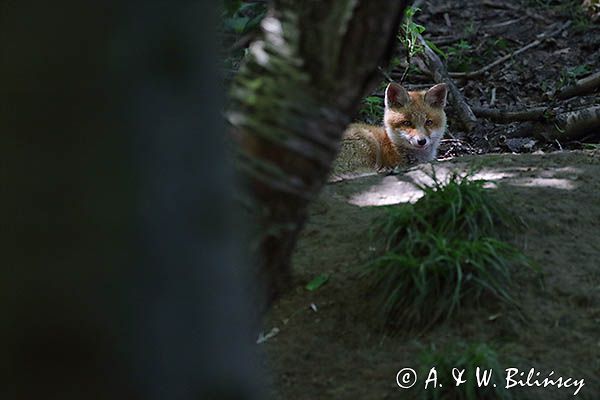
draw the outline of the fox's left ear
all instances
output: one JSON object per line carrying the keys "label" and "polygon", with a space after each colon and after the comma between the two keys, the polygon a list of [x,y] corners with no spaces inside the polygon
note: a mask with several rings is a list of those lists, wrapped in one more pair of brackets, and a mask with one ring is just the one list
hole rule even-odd
{"label": "fox's left ear", "polygon": [[444,82],[433,86],[425,93],[424,99],[426,103],[432,107],[442,108],[446,106],[447,90],[447,86]]}

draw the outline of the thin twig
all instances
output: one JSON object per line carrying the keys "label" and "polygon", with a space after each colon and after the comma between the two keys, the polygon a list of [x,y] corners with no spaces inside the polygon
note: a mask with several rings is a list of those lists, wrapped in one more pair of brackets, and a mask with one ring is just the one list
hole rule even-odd
{"label": "thin twig", "polygon": [[493,87],[491,91],[490,107],[494,106],[496,100],[496,96],[497,88],[495,87]]}
{"label": "thin twig", "polygon": [[558,35],[571,25],[572,21],[568,21],[555,30],[547,32],[541,35],[534,41],[504,56],[499,58],[493,62],[475,71],[469,72],[449,72],[449,76],[455,78],[475,78],[480,76],[489,70],[500,64],[501,64],[519,54],[539,45],[548,39]]}
{"label": "thin twig", "polygon": [[527,18],[528,17],[522,17],[514,19],[494,24],[488,25],[486,25],[486,28],[491,29],[497,28],[504,27],[514,24],[523,20]]}
{"label": "thin twig", "polygon": [[404,83],[404,79],[405,80],[407,75],[410,68],[410,62],[407,67],[405,69],[403,73],[400,78],[399,83]]}
{"label": "thin twig", "polygon": [[452,28],[452,24],[448,13],[444,13],[443,15],[446,25],[448,28]]}
{"label": "thin twig", "polygon": [[387,71],[385,71],[382,67],[378,66],[378,69],[382,75],[386,78],[388,82],[392,82],[394,81],[393,79]]}
{"label": "thin twig", "polygon": [[560,151],[563,151],[563,147],[562,146],[558,140],[559,139],[555,139],[555,143],[556,142],[558,146]]}

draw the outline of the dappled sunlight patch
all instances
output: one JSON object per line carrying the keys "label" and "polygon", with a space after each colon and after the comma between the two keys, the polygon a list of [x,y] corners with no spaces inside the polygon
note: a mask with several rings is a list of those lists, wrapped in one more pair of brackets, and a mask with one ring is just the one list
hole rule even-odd
{"label": "dappled sunlight patch", "polygon": [[574,190],[577,186],[573,181],[577,179],[582,173],[581,169],[573,167],[547,168],[530,167],[528,168],[511,168],[512,172],[508,172],[504,170],[484,170],[474,175],[474,179],[480,179],[492,181],[502,181],[507,184],[514,186],[529,187],[543,187],[567,190]]}
{"label": "dappled sunlight patch", "polygon": [[383,177],[364,191],[350,195],[348,203],[362,207],[367,206],[382,206],[416,202],[424,193],[416,186],[433,184],[432,175],[434,171],[438,181],[445,182],[452,174],[469,175],[468,180],[481,180],[486,181],[485,188],[498,189],[498,183],[514,186],[550,188],[564,190],[573,190],[577,188],[576,180],[584,172],[580,169],[573,167],[548,168],[530,167],[514,167],[484,168],[476,172],[469,172],[469,166],[459,164],[447,165],[425,164],[414,168],[402,174]]}
{"label": "dappled sunlight patch", "polygon": [[584,172],[579,168],[568,166],[567,167],[551,168],[543,168],[535,167],[512,169],[520,172],[508,173],[496,170],[487,176],[484,174],[476,174],[475,177],[488,180],[502,180],[507,184],[514,186],[529,187],[541,187],[565,190],[573,190],[578,187],[574,182]]}
{"label": "dappled sunlight patch", "polygon": [[375,185],[371,186],[368,190],[361,192],[350,197],[348,203],[362,207],[367,206],[380,206],[397,204],[402,203],[415,203],[424,193],[411,182],[400,180],[395,176],[387,176]]}
{"label": "dappled sunlight patch", "polygon": [[496,170],[482,170],[482,171],[475,173],[471,179],[475,180],[496,181],[502,180],[515,177],[517,174],[516,172],[512,172]]}
{"label": "dappled sunlight patch", "polygon": [[[428,186],[434,183],[432,176],[435,169],[435,175],[439,181],[443,182],[449,179],[452,174],[467,175],[468,171],[466,169],[455,166],[449,167],[444,166],[427,164],[410,170],[404,174],[384,177],[366,190],[351,196],[348,201],[351,204],[362,207],[367,206],[383,206],[404,203],[414,203],[424,194],[417,186],[424,185]],[[473,174],[467,179],[472,180],[480,180],[491,181],[486,183],[485,187],[490,188],[496,188],[494,181],[514,177],[517,173],[493,170],[483,170]]]}
{"label": "dappled sunlight patch", "polygon": [[553,177],[554,176],[558,174],[574,174],[578,175],[582,173],[583,171],[579,168],[568,166],[566,167],[547,168],[541,171],[542,174],[550,173]]}
{"label": "dappled sunlight patch", "polygon": [[572,181],[568,179],[546,178],[524,178],[520,179],[514,180],[508,183],[513,186],[532,187],[543,187],[566,190],[574,190],[577,186]]}

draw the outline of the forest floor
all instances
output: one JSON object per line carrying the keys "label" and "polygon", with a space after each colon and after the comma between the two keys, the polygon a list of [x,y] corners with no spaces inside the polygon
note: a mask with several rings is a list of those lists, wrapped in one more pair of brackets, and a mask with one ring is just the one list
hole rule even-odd
{"label": "forest floor", "polygon": [[[543,379],[552,371],[558,376],[586,379],[578,398],[600,399],[600,151],[596,144],[600,131],[577,140],[548,142],[519,133],[519,140],[511,140],[521,123],[499,125],[480,119],[474,132],[464,133],[452,109],[448,109],[451,140],[446,141],[436,164],[438,170],[479,171],[477,176],[497,183],[493,195],[529,226],[509,240],[540,265],[544,275],[543,285],[532,271],[514,270],[514,289],[525,318],[515,310],[485,303],[479,310],[464,308],[459,316],[421,336],[398,335],[391,337],[374,330],[365,304],[368,300],[368,291],[356,272],[370,257],[369,230],[372,220],[382,213],[382,205],[402,203],[419,196],[411,183],[423,179],[423,165],[392,176],[374,175],[328,184],[310,210],[310,219],[303,232],[293,260],[295,287],[275,304],[264,322],[265,333],[276,327],[278,333],[263,343],[273,381],[271,394],[277,399],[407,399],[416,396],[411,390],[401,390],[396,383],[396,372],[405,367],[419,368],[419,353],[433,345],[440,350],[456,342],[489,343],[498,353],[503,366],[540,371]],[[566,110],[599,104],[598,95],[579,97],[556,103],[553,97],[563,86],[600,69],[600,29],[579,11],[580,2],[539,0],[492,2],[467,0],[455,2],[424,2],[416,21],[426,26],[425,37],[449,55],[447,62],[451,71],[474,70],[532,41],[540,34],[569,19],[573,23],[563,34],[525,52],[490,70],[482,78],[456,82],[471,106],[511,109],[546,105],[550,102]],[[564,399],[573,397],[573,389],[548,388],[510,389],[514,399]],[[412,89],[434,84],[426,77],[410,71],[406,87]],[[316,291],[305,290],[306,283],[325,272],[330,279]],[[360,119],[378,124],[378,107],[364,108]],[[371,97],[382,96],[380,87]]]}
{"label": "forest floor", "polygon": [[[356,272],[371,257],[369,231],[372,220],[383,212],[380,206],[415,200],[419,194],[411,183],[423,181],[425,166],[415,167],[403,174],[386,176],[375,175],[329,184],[311,208],[309,223],[303,231],[293,262],[296,279],[295,288],[274,306],[264,325],[266,332],[276,327],[280,332],[262,344],[269,357],[269,365],[274,381],[274,399],[409,399],[413,392],[397,388],[395,374],[404,367],[421,368],[419,357],[422,350],[434,345],[441,351],[458,342],[486,343],[499,353],[503,368],[515,367],[525,371],[535,367],[543,379],[552,371],[565,377],[584,378],[586,383],[577,398],[597,399],[600,394],[600,283],[600,151],[583,150],[544,154],[467,156],[435,164],[438,172],[450,170],[468,171],[477,166],[479,171],[475,178],[492,180],[497,183],[493,195],[514,214],[524,219],[529,227],[509,240],[538,263],[544,275],[544,283],[530,270],[514,270],[514,292],[525,316],[524,321],[517,310],[499,307],[496,303],[484,304],[480,309],[463,309],[461,315],[421,336],[402,335],[390,337],[373,329],[372,319],[364,306],[369,300],[368,289]],[[509,389],[515,399],[564,399],[573,397],[570,389],[548,388]],[[315,292],[306,290],[305,285],[323,272],[329,275],[329,281]]]}
{"label": "forest floor", "polygon": [[[543,34],[555,31],[564,23],[571,23],[562,33],[507,59],[480,76],[469,78],[455,78],[455,82],[470,107],[509,111],[530,110],[539,107],[551,109],[558,114],[600,105],[600,93],[559,100],[557,94],[578,80],[600,71],[600,21],[594,23],[583,11],[580,1],[527,0],[517,1],[484,1],[462,0],[451,2],[423,2],[421,11],[416,14],[415,21],[425,27],[424,38],[435,44],[449,72],[461,73],[478,70],[509,54],[513,53],[534,42]],[[447,111],[449,118],[449,129],[439,153],[439,158],[450,158],[457,155],[496,152],[528,152],[591,148],[600,139],[600,135],[596,130],[572,139],[546,141],[521,122],[497,124],[480,117],[473,131],[465,132],[452,104]],[[390,68],[382,76],[382,83],[365,101],[359,118],[367,123],[381,124],[383,110],[383,96],[388,77],[398,81],[406,70],[405,50],[399,45],[398,56],[393,58]],[[413,59],[403,84],[408,90],[424,90],[434,84],[417,56]]]}

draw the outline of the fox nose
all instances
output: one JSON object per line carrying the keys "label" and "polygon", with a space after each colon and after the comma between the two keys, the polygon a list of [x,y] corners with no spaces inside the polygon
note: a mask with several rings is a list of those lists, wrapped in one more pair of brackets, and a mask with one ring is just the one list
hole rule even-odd
{"label": "fox nose", "polygon": [[420,146],[424,146],[427,142],[427,139],[423,138],[421,138],[417,140],[417,144]]}

